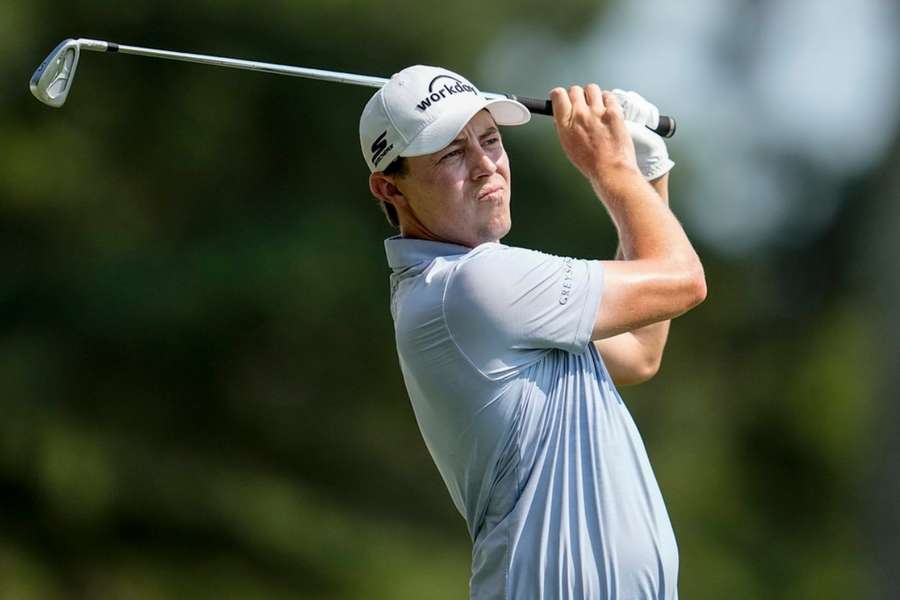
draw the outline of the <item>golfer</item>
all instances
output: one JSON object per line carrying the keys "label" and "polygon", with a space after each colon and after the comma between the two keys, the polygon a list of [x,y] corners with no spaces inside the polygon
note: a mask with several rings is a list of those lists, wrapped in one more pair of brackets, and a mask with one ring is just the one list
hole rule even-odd
{"label": "golfer", "polygon": [[[656,109],[634,92],[603,91],[596,85],[551,90],[555,124],[563,150],[592,187],[617,228],[620,243],[617,260],[605,261],[562,257],[500,243],[510,229],[511,170],[499,127],[526,123],[531,115],[523,105],[509,99],[485,100],[468,80],[445,69],[418,65],[395,74],[367,103],[360,121],[361,146],[370,171],[369,187],[401,234],[384,241],[390,274],[391,306],[400,366],[422,436],[473,541],[470,597],[477,600],[583,599],[668,600],[677,599],[678,553],[671,523],[638,431],[616,387],[645,381],[657,373],[671,320],[703,301],[707,292],[701,262],[667,203],[667,175],[672,166],[663,140],[642,125]],[[546,197],[556,210],[566,211],[570,197]]]}

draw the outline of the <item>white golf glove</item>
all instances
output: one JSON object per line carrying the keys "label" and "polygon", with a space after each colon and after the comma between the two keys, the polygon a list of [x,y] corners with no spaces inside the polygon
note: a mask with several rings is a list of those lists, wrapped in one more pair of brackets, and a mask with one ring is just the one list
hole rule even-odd
{"label": "white golf glove", "polygon": [[616,89],[611,91],[621,106],[624,117],[635,147],[637,161],[640,172],[648,180],[654,180],[668,172],[674,167],[674,163],[669,157],[665,140],[648,127],[657,127],[659,123],[659,112],[657,107],[635,92]]}

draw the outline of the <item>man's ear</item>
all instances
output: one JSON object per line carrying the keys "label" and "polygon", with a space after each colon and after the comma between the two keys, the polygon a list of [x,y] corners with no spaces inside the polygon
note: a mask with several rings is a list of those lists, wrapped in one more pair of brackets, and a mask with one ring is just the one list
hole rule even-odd
{"label": "man's ear", "polygon": [[369,185],[371,193],[380,200],[391,204],[397,207],[407,208],[407,200],[394,183],[394,178],[379,171],[371,174],[369,180]]}

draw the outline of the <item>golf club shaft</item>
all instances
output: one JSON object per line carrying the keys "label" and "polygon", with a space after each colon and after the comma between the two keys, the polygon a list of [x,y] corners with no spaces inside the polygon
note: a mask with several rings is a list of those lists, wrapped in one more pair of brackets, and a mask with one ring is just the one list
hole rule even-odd
{"label": "golf club shaft", "polygon": [[360,75],[254,61],[146,48],[119,44],[97,40],[78,38],[81,49],[102,52],[113,52],[203,64],[305,78],[374,87],[382,87],[388,80],[383,78]]}
{"label": "golf club shaft", "polygon": [[[203,64],[283,75],[379,88],[389,80],[384,78],[301,67],[230,58],[146,48],[84,38],[77,39],[80,49],[101,52],[113,52]],[[552,115],[552,105],[549,100],[524,97],[507,94],[482,92],[483,96],[489,99],[508,98],[519,101],[531,112],[535,114]],[[675,131],[675,122],[673,118],[661,114],[659,124],[653,131],[664,137],[671,137]]]}

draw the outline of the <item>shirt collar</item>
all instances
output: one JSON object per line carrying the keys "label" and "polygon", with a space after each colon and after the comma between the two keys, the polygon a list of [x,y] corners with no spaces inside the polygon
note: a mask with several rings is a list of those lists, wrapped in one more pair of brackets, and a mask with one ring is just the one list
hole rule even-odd
{"label": "shirt collar", "polygon": [[411,238],[405,238],[398,235],[389,238],[384,241],[387,258],[389,266],[395,270],[407,268],[424,262],[429,263],[438,257],[465,254],[471,251],[469,247],[451,243]]}

